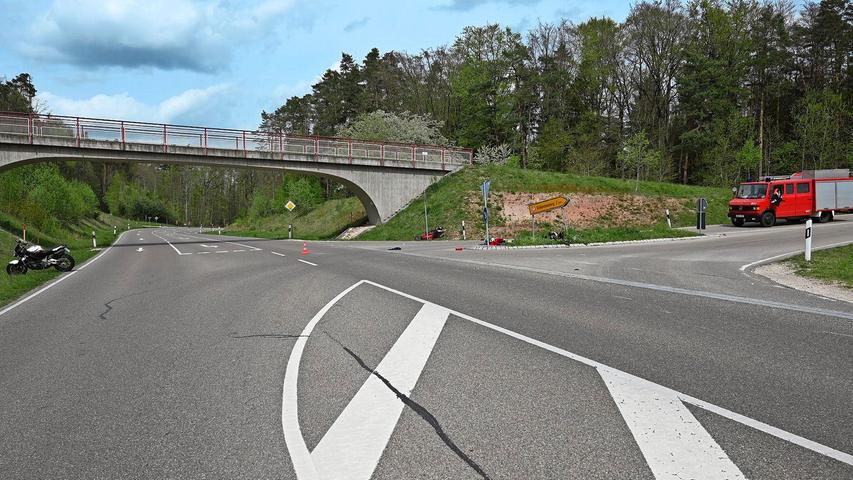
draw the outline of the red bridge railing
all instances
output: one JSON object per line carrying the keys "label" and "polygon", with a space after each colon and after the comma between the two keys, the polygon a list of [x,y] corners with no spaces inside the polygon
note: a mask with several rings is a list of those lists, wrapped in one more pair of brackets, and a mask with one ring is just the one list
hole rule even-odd
{"label": "red bridge railing", "polygon": [[382,166],[388,160],[403,162],[413,168],[436,168],[451,170],[458,166],[472,163],[472,149],[425,145],[405,144],[389,142],[373,142],[334,137],[304,136],[270,132],[162,124],[144,122],[50,115],[41,115],[0,112],[0,134],[12,135],[22,139],[20,143],[39,144],[39,139],[72,139],[79,148],[84,141],[86,147],[97,148],[92,142],[107,142],[120,145],[122,149],[128,144],[151,145],[162,146],[163,153],[170,153],[170,147],[192,147],[201,149],[205,155],[214,150],[236,151],[246,158],[252,152],[273,152],[297,154],[308,156],[330,156],[348,159],[351,164],[353,160],[378,160]]}

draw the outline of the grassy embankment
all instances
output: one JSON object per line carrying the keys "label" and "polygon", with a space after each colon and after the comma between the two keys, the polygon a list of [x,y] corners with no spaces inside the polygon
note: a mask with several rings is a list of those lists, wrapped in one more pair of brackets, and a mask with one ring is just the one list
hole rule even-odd
{"label": "grassy embankment", "polygon": [[223,232],[230,235],[277,239],[288,238],[287,227],[292,218],[294,238],[307,239],[312,240],[333,238],[348,227],[363,224],[366,220],[366,214],[359,200],[354,197],[342,199],[328,200],[316,208],[302,214],[295,212],[292,216],[288,214],[278,215],[249,220],[240,220],[228,226]]}
{"label": "grassy embankment", "polygon": [[[48,248],[61,244],[67,244],[78,266],[100,252],[92,250],[91,232],[95,230],[98,247],[105,247],[113,243],[129,223],[133,229],[150,224],[145,222],[130,221],[102,213],[96,218],[86,219],[72,225],[68,225],[51,236],[31,227],[27,227],[27,240]],[[8,276],[5,271],[5,264],[14,258],[14,247],[17,238],[21,236],[21,222],[15,218],[0,212],[0,256],[3,260],[3,271],[0,275],[0,307],[9,303],[35,288],[60,275],[56,270],[29,271],[24,275]],[[113,235],[113,225],[118,227],[117,235]]]}
{"label": "grassy embankment", "polygon": [[810,277],[826,281],[836,282],[849,288],[853,289],[853,244],[835,248],[813,252],[811,262],[806,262],[802,255],[786,261],[788,265],[799,275]]}
{"label": "grassy embankment", "polygon": [[[708,201],[707,224],[726,223],[727,204],[731,194],[724,188],[700,187],[662,182],[634,182],[605,177],[592,177],[561,173],[527,170],[503,166],[480,166],[466,168],[435,183],[427,190],[430,225],[442,225],[451,233],[456,234],[461,227],[461,221],[465,220],[468,239],[483,236],[481,184],[486,179],[491,180],[493,196],[502,192],[558,192],[570,195],[576,193],[637,195],[656,198],[676,198],[684,207],[673,219],[673,230],[667,227],[663,215],[656,219],[651,219],[644,225],[621,224],[605,215],[601,220],[602,225],[582,230],[569,230],[569,240],[574,243],[585,243],[690,236],[691,232],[677,229],[695,224],[695,200],[704,196]],[[361,235],[358,240],[410,240],[423,229],[423,199],[422,196],[389,221]],[[537,229],[540,235],[535,238],[529,230],[516,233],[515,245],[553,243],[540,236],[549,229],[560,230],[562,225],[543,224]],[[491,225],[498,227],[505,225],[498,204],[491,204]]]}

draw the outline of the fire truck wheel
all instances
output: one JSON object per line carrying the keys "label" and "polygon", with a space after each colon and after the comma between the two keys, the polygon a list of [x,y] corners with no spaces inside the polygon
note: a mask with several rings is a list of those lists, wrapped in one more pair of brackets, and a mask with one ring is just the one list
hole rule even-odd
{"label": "fire truck wheel", "polygon": [[760,224],[764,227],[770,227],[776,224],[776,218],[773,212],[768,211],[764,212],[760,218]]}
{"label": "fire truck wheel", "polygon": [[733,225],[738,227],[742,227],[744,225],[745,221],[743,218],[732,218],[731,220]]}
{"label": "fire truck wheel", "polygon": [[829,222],[833,220],[833,217],[832,212],[825,211],[820,213],[820,215],[818,219],[819,223],[825,223]]}

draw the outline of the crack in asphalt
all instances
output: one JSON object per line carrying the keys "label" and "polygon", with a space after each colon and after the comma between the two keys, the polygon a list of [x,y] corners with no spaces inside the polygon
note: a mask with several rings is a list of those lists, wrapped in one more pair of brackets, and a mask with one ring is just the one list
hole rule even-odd
{"label": "crack in asphalt", "polygon": [[131,297],[144,294],[153,291],[151,290],[145,290],[145,291],[133,293],[115,298],[103,304],[105,308],[103,312],[98,315],[99,318],[103,320],[107,320],[106,315],[114,308],[111,304],[117,301],[125,299]]}
{"label": "crack in asphalt", "polygon": [[365,370],[374,375],[381,381],[408,407],[416,413],[434,429],[436,433],[448,448],[480,475],[483,479],[490,480],[488,474],[471,458],[460,448],[455,443],[442,428],[437,418],[424,407],[400,391],[376,370],[371,368],[354,352],[329,333],[324,331],[325,335],[341,347]]}

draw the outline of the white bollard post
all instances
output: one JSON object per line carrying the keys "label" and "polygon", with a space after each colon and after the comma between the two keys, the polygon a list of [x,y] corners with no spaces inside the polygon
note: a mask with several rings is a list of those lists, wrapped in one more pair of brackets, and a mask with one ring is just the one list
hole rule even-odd
{"label": "white bollard post", "polygon": [[96,232],[94,231],[92,231],[92,235],[93,249],[96,248],[97,248],[96,237]]}
{"label": "white bollard post", "polygon": [[811,261],[812,239],[812,220],[808,219],[806,222],[805,237],[805,250],[804,255],[806,262]]}
{"label": "white bollard post", "polygon": [[221,235],[222,233],[222,229],[221,225],[218,229],[218,234]]}
{"label": "white bollard post", "polygon": [[462,224],[462,232],[463,240],[466,240],[466,233],[465,222],[463,219]]}
{"label": "white bollard post", "polygon": [[117,228],[115,225],[114,228],[113,235],[116,235],[117,233]]}
{"label": "white bollard post", "polygon": [[671,220],[669,208],[665,210],[666,216],[666,218],[668,226],[671,230],[672,227],[671,224]]}

